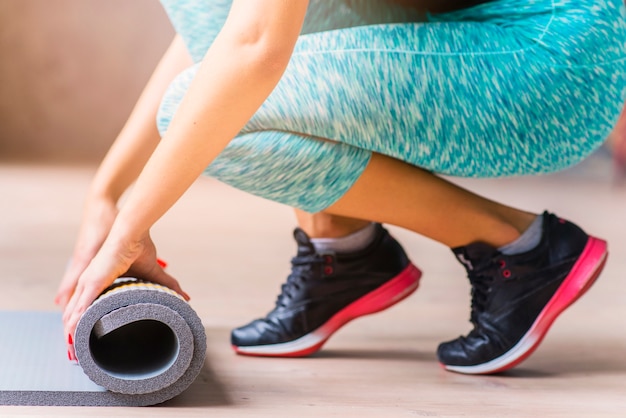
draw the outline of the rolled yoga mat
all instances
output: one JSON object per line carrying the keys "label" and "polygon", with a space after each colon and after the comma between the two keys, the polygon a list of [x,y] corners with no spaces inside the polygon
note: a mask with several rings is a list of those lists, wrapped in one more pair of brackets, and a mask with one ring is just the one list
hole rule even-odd
{"label": "rolled yoga mat", "polygon": [[143,406],[159,404],[180,394],[195,380],[203,367],[206,351],[206,337],[203,325],[195,312],[181,296],[166,287],[132,278],[120,278],[91,305],[79,321],[74,337],[74,344],[80,367],[68,361],[62,334],[61,314],[57,313],[37,312],[0,312],[0,334],[3,338],[0,344],[0,404],[9,405]]}

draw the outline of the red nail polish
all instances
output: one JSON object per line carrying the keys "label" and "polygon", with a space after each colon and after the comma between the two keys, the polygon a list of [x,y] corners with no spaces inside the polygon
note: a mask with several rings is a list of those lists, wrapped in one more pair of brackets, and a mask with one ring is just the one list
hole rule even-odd
{"label": "red nail polish", "polygon": [[163,268],[163,269],[167,267],[167,263],[165,261],[158,258],[156,259],[158,260],[156,260],[160,267]]}
{"label": "red nail polish", "polygon": [[73,340],[71,334],[68,334],[68,344],[73,345]]}
{"label": "red nail polish", "polygon": [[71,354],[70,350],[67,351],[68,358],[71,362],[73,360]]}

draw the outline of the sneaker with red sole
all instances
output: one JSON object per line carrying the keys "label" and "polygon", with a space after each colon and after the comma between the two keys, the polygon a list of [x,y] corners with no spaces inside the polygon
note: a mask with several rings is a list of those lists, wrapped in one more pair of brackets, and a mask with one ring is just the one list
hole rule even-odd
{"label": "sneaker with red sole", "polygon": [[470,374],[487,374],[500,372],[514,367],[534,352],[557,317],[592,285],[604,267],[607,255],[607,245],[605,241],[590,236],[577,226],[544,211],[542,239],[536,247],[528,252],[512,255],[504,255],[494,248],[483,243],[476,243],[453,249],[454,253],[467,270],[472,288],[471,322],[475,328],[467,335],[439,345],[437,353],[439,360],[445,369],[456,372]]}
{"label": "sneaker with red sole", "polygon": [[319,350],[332,334],[352,319],[386,309],[407,297],[417,289],[421,273],[409,260],[399,243],[381,225],[376,224],[375,238],[365,249],[350,253],[318,253],[307,235],[300,228],[293,231],[298,247],[297,255],[292,259],[292,270],[277,299],[275,308],[264,317],[231,331],[231,344],[238,354],[258,356],[291,357],[307,356]]}

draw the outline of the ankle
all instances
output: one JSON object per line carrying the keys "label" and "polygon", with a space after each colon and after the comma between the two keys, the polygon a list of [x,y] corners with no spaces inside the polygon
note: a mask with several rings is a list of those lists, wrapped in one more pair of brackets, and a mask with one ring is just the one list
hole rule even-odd
{"label": "ankle", "polygon": [[514,215],[503,217],[498,220],[499,224],[492,239],[491,245],[497,248],[505,246],[514,242],[522,236],[540,215],[517,211]]}
{"label": "ankle", "polygon": [[329,251],[337,253],[353,253],[361,250],[367,247],[375,240],[378,229],[376,223],[368,223],[366,226],[346,236],[339,238],[312,238],[311,242],[318,253],[328,252]]}
{"label": "ankle", "polygon": [[501,246],[497,249],[503,254],[512,255],[523,253],[531,250],[537,247],[541,241],[543,233],[544,214],[535,217],[535,219],[517,239],[503,246]]}
{"label": "ankle", "polygon": [[312,215],[308,214],[304,215],[297,213],[299,227],[312,239],[323,238],[343,238],[359,231],[371,224],[371,222],[357,219],[336,216],[323,213],[319,213]]}
{"label": "ankle", "polygon": [[[468,228],[465,232],[468,234],[459,238],[457,246],[463,246],[477,242],[482,242],[495,248],[499,248],[507,245],[519,239],[522,235],[533,223],[538,215],[523,212],[519,212],[512,216],[494,216],[490,215],[481,221],[473,223],[474,228]],[[456,246],[449,246],[453,248]]]}

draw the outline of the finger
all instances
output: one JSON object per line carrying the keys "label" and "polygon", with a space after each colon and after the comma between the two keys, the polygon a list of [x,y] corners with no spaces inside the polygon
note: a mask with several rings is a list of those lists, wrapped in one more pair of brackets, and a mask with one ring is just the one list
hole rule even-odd
{"label": "finger", "polygon": [[80,284],[76,291],[70,300],[64,312],[63,319],[67,333],[73,334],[75,330],[75,326],[79,318],[100,294],[104,288],[92,285],[80,286]]}
{"label": "finger", "polygon": [[76,287],[74,291],[69,299],[66,304],[63,311],[62,320],[64,324],[68,321],[71,314],[78,300],[79,296],[82,292],[82,286],[80,282],[79,282]]}
{"label": "finger", "polygon": [[99,287],[93,286],[81,286],[74,294],[68,305],[64,314],[64,330],[68,347],[68,355],[71,360],[77,360],[73,343],[77,324],[84,313],[102,291]]}
{"label": "finger", "polygon": [[177,280],[162,269],[155,269],[155,275],[149,280],[167,287],[181,295],[186,301],[190,301],[190,296],[184,291]]}
{"label": "finger", "polygon": [[79,320],[86,308],[79,308],[78,304],[82,301],[83,287],[79,285],[65,308],[63,316],[64,335],[67,345],[68,358],[72,361],[78,361],[75,352],[74,342],[75,330]]}
{"label": "finger", "polygon": [[72,316],[76,305],[79,299],[82,292],[82,286],[79,286],[73,294],[66,306],[64,310],[62,319],[64,328],[64,337],[67,345],[67,349],[68,357],[70,361],[76,361],[77,359],[75,352],[74,345],[74,333],[71,329],[75,329],[75,324],[72,328]]}
{"label": "finger", "polygon": [[67,304],[73,293],[81,273],[86,267],[86,263],[80,262],[74,257],[70,262],[63,276],[55,297],[54,302],[64,308]]}

